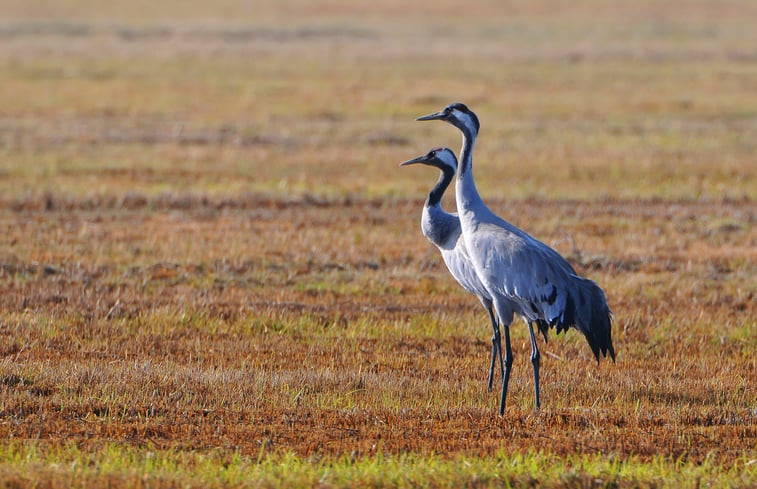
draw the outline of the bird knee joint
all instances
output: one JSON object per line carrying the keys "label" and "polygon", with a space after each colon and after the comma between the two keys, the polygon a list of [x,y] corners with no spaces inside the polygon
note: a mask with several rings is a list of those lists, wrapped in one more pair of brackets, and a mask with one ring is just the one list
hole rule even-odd
{"label": "bird knee joint", "polygon": [[540,360],[540,352],[537,350],[533,351],[531,357],[531,362],[534,364],[538,364]]}

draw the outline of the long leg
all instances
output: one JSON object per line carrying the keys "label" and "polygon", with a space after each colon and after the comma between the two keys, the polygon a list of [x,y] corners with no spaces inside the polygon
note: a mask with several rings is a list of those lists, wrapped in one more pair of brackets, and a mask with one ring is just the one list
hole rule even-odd
{"label": "long leg", "polygon": [[540,358],[540,353],[537,346],[533,326],[533,322],[529,321],[528,324],[531,344],[532,348],[531,353],[531,361],[533,366],[535,393],[535,403],[537,410],[540,406],[539,372]]}
{"label": "long leg", "polygon": [[505,341],[504,372],[500,404],[500,415],[504,415],[506,397],[513,358],[510,339],[509,328],[509,324],[503,326]]}
{"label": "long leg", "polygon": [[485,306],[489,315],[493,329],[491,359],[488,381],[488,391],[491,392],[493,383],[494,368],[497,357],[499,358],[500,372],[502,376],[503,372],[503,363],[501,347],[501,342],[500,329],[493,311],[491,304]]}

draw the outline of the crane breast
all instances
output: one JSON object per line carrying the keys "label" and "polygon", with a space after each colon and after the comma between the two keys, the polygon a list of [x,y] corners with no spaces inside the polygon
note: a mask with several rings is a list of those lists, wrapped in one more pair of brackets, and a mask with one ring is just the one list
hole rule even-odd
{"label": "crane breast", "polygon": [[461,236],[453,250],[441,250],[443,259],[450,273],[461,286],[467,291],[477,296],[487,299],[491,299],[490,295],[476,273],[474,266],[468,254]]}

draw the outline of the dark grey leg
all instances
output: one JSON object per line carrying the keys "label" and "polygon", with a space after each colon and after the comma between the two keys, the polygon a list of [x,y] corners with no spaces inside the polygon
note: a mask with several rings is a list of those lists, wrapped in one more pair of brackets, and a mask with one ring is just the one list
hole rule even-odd
{"label": "dark grey leg", "polygon": [[533,328],[533,322],[528,322],[530,338],[532,347],[531,356],[531,361],[533,366],[535,393],[535,402],[537,410],[540,406],[540,400],[539,377],[540,355],[537,345]]}
{"label": "dark grey leg", "polygon": [[504,415],[506,397],[513,358],[510,339],[509,328],[509,324],[503,327],[505,338],[504,372],[500,405],[500,415]]}
{"label": "dark grey leg", "polygon": [[500,330],[495,316],[491,306],[486,306],[491,321],[493,330],[492,343],[492,347],[490,368],[488,380],[488,391],[491,392],[493,383],[494,370],[496,358],[499,357],[500,369],[502,371],[502,362],[501,341]]}

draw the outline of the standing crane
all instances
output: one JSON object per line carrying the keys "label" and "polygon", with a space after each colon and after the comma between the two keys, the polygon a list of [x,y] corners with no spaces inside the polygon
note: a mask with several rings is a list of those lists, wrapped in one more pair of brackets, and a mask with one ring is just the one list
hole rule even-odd
{"label": "standing crane", "polygon": [[598,363],[601,355],[615,357],[611,336],[611,314],[603,290],[594,282],[578,275],[570,264],[556,251],[498,216],[487,207],[478,193],[472,173],[472,152],[480,127],[477,116],[462,103],[454,103],[435,113],[420,117],[419,121],[444,120],[461,130],[463,140],[456,183],[456,201],[463,239],[477,275],[491,296],[498,320],[503,327],[505,339],[504,371],[499,412],[503,415],[513,357],[509,331],[515,313],[528,323],[532,351],[531,355],[534,377],[536,407],[540,407],[539,386],[539,370],[540,358],[533,327],[534,322],[545,337],[549,327],[555,327],[558,334],[573,326],[584,335]]}
{"label": "standing crane", "polygon": [[441,205],[441,200],[447,188],[457,172],[457,160],[454,153],[448,148],[435,148],[426,154],[404,162],[400,166],[423,164],[436,167],[440,170],[440,178],[430,192],[424,205],[421,221],[421,228],[424,236],[439,249],[444,262],[453,278],[467,291],[477,297],[488,313],[493,330],[491,360],[488,381],[488,391],[492,389],[495,362],[498,356],[501,376],[503,371],[500,330],[494,314],[491,297],[479,278],[471,261],[461,235],[460,219],[457,215],[446,212]]}

